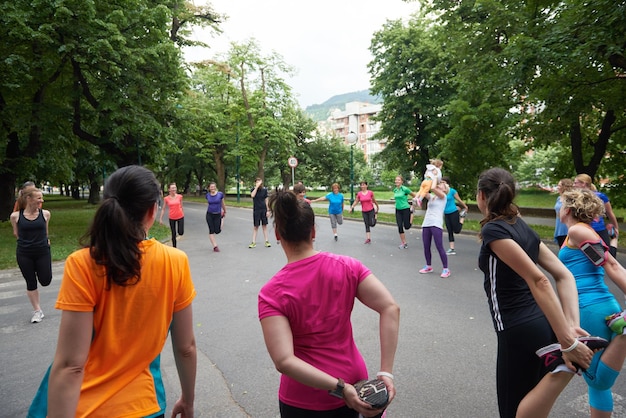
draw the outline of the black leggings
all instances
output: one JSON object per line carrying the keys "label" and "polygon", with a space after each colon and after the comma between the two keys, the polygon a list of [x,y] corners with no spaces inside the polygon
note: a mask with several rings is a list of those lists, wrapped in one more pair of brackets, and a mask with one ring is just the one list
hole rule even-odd
{"label": "black leggings", "polygon": [[209,228],[210,235],[211,234],[219,234],[221,231],[221,224],[222,218],[221,213],[213,213],[207,212],[206,215],[206,221]]}
{"label": "black leggings", "polygon": [[410,208],[404,209],[396,209],[395,213],[397,226],[398,226],[398,232],[403,234],[405,229],[407,230],[411,228],[411,217]]}
{"label": "black leggings", "polygon": [[331,410],[319,411],[303,409],[291,406],[279,401],[280,418],[358,418],[359,416],[358,412],[346,406]]}
{"label": "black leggings", "polygon": [[173,247],[177,247],[177,243],[176,239],[177,235],[181,235],[180,236],[184,235],[184,217],[176,220],[170,219],[169,218],[169,222],[171,231],[172,243]]}
{"label": "black leggings", "polygon": [[515,418],[518,406],[522,400],[539,382],[547,372],[542,360],[534,352],[540,348],[556,342],[557,340],[546,318],[542,316],[538,318],[497,333],[498,346],[497,353],[497,395],[500,418]]}
{"label": "black leggings", "polygon": [[365,228],[366,232],[370,232],[370,227],[374,225],[375,225],[375,210],[373,209],[371,210],[366,212],[362,212],[362,217],[365,224]]}
{"label": "black leggings", "polygon": [[26,282],[28,291],[33,291],[37,289],[37,280],[43,286],[47,286],[51,283],[52,277],[51,255],[49,246],[37,252],[23,252],[18,249],[16,252],[16,257],[18,265]]}
{"label": "black leggings", "polygon": [[444,215],[445,223],[448,234],[448,242],[455,242],[454,234],[458,234],[461,232],[463,225],[460,221],[459,211],[457,211]]}

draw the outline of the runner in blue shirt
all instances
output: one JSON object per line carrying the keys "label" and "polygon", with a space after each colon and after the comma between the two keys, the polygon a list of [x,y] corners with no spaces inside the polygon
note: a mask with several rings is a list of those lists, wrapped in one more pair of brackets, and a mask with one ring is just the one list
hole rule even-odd
{"label": "runner in blue shirt", "polygon": [[329,209],[328,209],[331,225],[332,230],[334,235],[334,240],[337,241],[338,240],[337,229],[337,224],[341,225],[343,222],[343,218],[342,214],[344,209],[344,197],[342,193],[340,193],[340,187],[338,183],[333,183],[331,187],[332,192],[322,197],[312,200],[312,202],[316,202],[325,200],[329,201]]}

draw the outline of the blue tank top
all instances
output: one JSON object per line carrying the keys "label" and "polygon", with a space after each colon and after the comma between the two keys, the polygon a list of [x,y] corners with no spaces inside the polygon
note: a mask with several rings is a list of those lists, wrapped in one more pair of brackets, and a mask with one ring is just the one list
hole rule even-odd
{"label": "blue tank top", "polygon": [[450,214],[455,212],[459,210],[458,209],[456,205],[455,197],[454,197],[457,192],[454,188],[450,187],[447,195],[446,198],[447,199],[446,204],[444,211],[444,214]]}
{"label": "blue tank top", "polygon": [[575,248],[568,246],[568,238],[558,253],[558,257],[570,271],[574,275],[578,292],[579,300],[579,304],[580,308],[590,305],[612,300],[613,296],[609,289],[606,285],[604,279],[605,271],[603,267],[596,267],[579,248]]}

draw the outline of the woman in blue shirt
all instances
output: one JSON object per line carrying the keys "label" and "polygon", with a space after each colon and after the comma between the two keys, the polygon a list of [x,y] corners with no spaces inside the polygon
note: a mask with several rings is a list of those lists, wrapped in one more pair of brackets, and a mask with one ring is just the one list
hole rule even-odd
{"label": "woman in blue shirt", "polygon": [[[591,190],[603,201],[605,212],[591,222],[591,226],[598,234],[609,248],[610,253],[615,257],[617,249],[617,239],[619,232],[619,226],[611,205],[610,201],[606,194],[599,192],[593,183],[591,177],[587,174],[582,173],[576,176],[573,183],[574,187]],[[606,216],[612,224],[612,232],[608,231],[607,226],[604,221],[604,216]]]}
{"label": "woman in blue shirt", "polygon": [[[568,235],[559,253],[559,258],[574,275],[577,287],[580,310],[580,326],[593,335],[599,336],[611,341],[606,349],[595,354],[589,368],[582,373],[588,387],[589,401],[592,418],[610,417],[613,410],[613,400],[611,388],[623,367],[626,356],[626,322],[620,305],[605,283],[605,275],[623,292],[626,292],[626,271],[608,251],[597,232],[592,229],[591,223],[603,214],[605,202],[598,198],[593,191],[582,188],[569,191],[562,194],[561,221],[569,227]],[[589,252],[593,248],[597,249],[593,252]]]}
{"label": "woman in blue shirt", "polygon": [[[449,248],[447,252],[448,255],[456,255],[455,246],[455,241],[454,234],[460,234],[468,208],[467,204],[459,197],[457,190],[451,187],[450,186],[446,198],[446,205],[444,209],[444,216],[446,228],[448,232]],[[442,177],[442,182],[447,184],[449,186],[450,180],[451,179],[447,176]],[[460,213],[458,209],[457,203],[464,208]]]}
{"label": "woman in blue shirt", "polygon": [[325,200],[329,201],[329,207],[328,209],[331,226],[334,236],[334,240],[337,241],[338,240],[337,229],[337,224],[341,225],[343,222],[343,217],[342,215],[344,207],[344,198],[343,194],[339,192],[340,188],[339,183],[333,183],[331,187],[332,192],[322,197],[316,199],[311,202],[316,202]]}

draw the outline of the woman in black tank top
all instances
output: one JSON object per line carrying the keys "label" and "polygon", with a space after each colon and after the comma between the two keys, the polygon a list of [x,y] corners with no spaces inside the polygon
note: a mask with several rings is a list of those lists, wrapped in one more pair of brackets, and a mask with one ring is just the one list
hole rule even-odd
{"label": "woman in black tank top", "polygon": [[22,190],[18,200],[19,210],[12,213],[10,217],[14,235],[17,239],[16,257],[20,269],[27,285],[27,295],[33,308],[31,323],[40,323],[44,316],[40,304],[40,298],[38,288],[38,283],[45,287],[51,283],[52,275],[50,245],[48,235],[48,225],[50,217],[50,212],[41,208],[44,200],[42,192],[34,187],[27,187]]}

